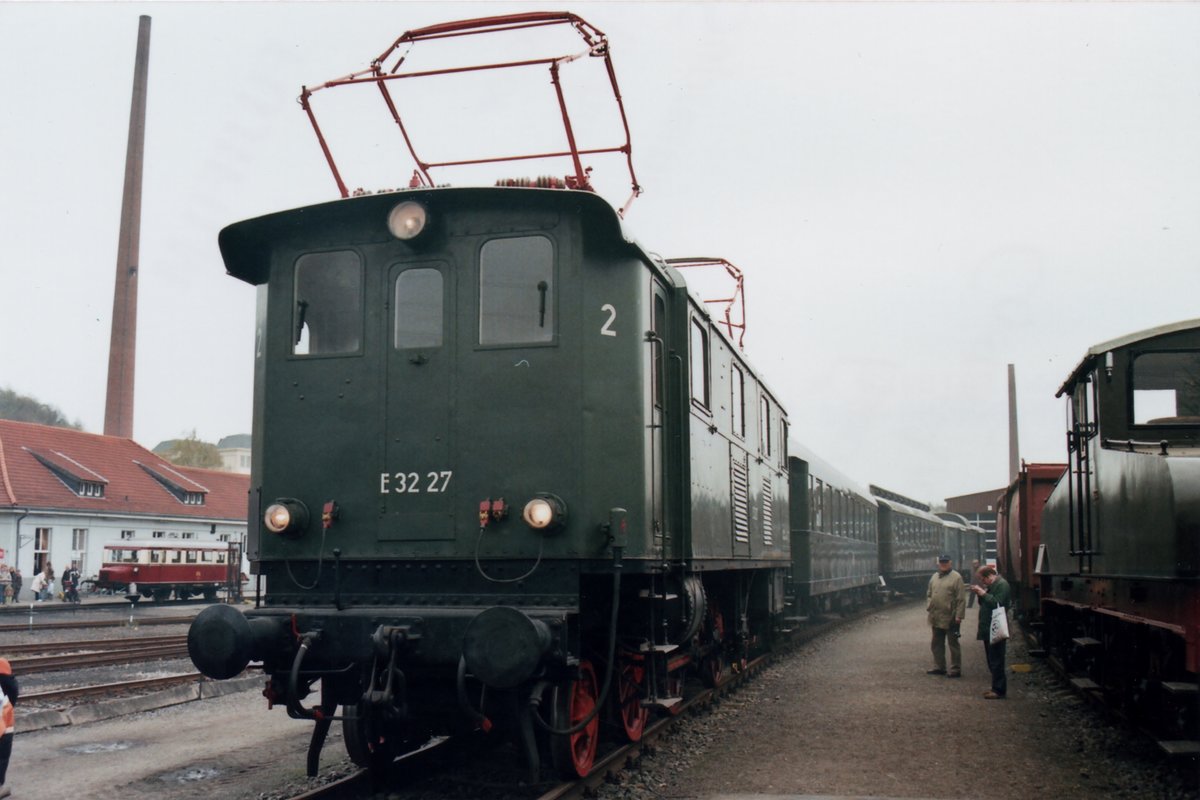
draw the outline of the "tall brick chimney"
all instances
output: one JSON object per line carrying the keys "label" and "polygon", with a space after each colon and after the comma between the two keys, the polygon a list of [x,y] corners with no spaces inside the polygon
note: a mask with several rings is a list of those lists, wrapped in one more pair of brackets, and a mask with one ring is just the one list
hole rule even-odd
{"label": "tall brick chimney", "polygon": [[137,316],[137,283],[147,83],[151,17],[142,15],[139,24],[129,128],[115,281],[104,430],[105,435],[132,438]]}

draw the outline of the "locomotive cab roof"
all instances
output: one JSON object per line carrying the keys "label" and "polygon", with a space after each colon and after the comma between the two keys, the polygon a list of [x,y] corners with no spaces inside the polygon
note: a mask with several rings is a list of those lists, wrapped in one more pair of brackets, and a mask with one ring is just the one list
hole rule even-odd
{"label": "locomotive cab roof", "polygon": [[1173,333],[1200,328],[1200,319],[1193,319],[1164,325],[1125,335],[1091,347],[1057,391],[1056,398],[1072,392],[1077,384],[1093,370],[1096,360],[1115,350],[1123,349],[1137,343]]}
{"label": "locomotive cab roof", "polygon": [[253,285],[265,284],[269,276],[271,247],[278,241],[301,236],[316,226],[335,230],[344,225],[363,226],[363,219],[375,216],[379,225],[370,232],[381,241],[392,238],[387,228],[389,211],[405,201],[415,201],[427,206],[431,215],[438,215],[440,210],[488,202],[494,205],[520,205],[564,208],[571,206],[589,214],[592,233],[636,247],[647,261],[653,261],[677,284],[683,284],[678,274],[651,257],[628,236],[617,212],[606,200],[592,192],[577,190],[499,187],[442,187],[438,188],[405,189],[330,201],[273,213],[231,224],[219,232],[218,243],[228,274]]}

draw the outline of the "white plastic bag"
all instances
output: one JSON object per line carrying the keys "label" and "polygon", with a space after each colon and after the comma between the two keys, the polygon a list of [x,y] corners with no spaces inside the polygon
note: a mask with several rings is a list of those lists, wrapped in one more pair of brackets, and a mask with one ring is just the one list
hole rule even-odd
{"label": "white plastic bag", "polygon": [[997,606],[992,612],[989,633],[989,643],[994,644],[1010,638],[1010,634],[1005,606]]}

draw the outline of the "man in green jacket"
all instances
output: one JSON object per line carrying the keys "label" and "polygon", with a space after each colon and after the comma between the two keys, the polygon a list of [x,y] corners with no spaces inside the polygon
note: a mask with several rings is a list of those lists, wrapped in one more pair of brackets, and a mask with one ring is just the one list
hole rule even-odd
{"label": "man in green jacket", "polygon": [[1009,608],[1011,604],[1011,590],[1009,585],[997,572],[994,566],[986,565],[978,570],[979,582],[970,586],[970,590],[979,598],[979,607],[977,637],[984,644],[986,660],[991,674],[991,689],[982,696],[987,699],[1005,699],[1007,691],[1007,679],[1005,663],[1007,639],[1002,639],[994,643],[990,642],[990,632],[992,612],[998,607]]}
{"label": "man in green jacket", "polygon": [[[960,624],[965,613],[966,592],[961,575],[951,568],[951,556],[943,554],[938,558],[938,571],[931,576],[927,589],[927,620],[932,629],[931,648],[935,664],[934,668],[927,671],[930,675],[946,675],[952,678],[961,677],[961,647],[959,639]],[[950,669],[947,673],[945,650],[948,643],[950,654]]]}

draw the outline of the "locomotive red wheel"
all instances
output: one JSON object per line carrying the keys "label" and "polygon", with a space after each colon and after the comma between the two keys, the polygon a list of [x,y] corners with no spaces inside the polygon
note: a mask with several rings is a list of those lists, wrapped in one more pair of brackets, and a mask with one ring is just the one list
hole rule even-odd
{"label": "locomotive red wheel", "polygon": [[[554,688],[553,718],[552,727],[558,730],[574,728],[591,714],[597,703],[598,687],[595,671],[589,661],[585,660],[579,663],[577,678],[560,682]],[[565,735],[552,735],[551,740],[551,754],[554,767],[565,778],[586,777],[594,764],[599,738],[599,713],[580,729]]]}
{"label": "locomotive red wheel", "polygon": [[709,636],[712,649],[704,658],[699,666],[701,682],[708,688],[714,688],[719,684],[724,672],[723,646],[725,629],[722,613],[710,601],[709,612]]}
{"label": "locomotive red wheel", "polygon": [[640,741],[648,718],[648,708],[641,704],[644,695],[645,667],[641,662],[624,659],[620,662],[617,705],[623,733],[630,742]]}
{"label": "locomotive red wheel", "polygon": [[343,706],[343,738],[347,752],[353,763],[370,771],[374,774],[383,774],[393,757],[388,741],[376,728],[375,721],[365,703]]}

